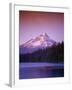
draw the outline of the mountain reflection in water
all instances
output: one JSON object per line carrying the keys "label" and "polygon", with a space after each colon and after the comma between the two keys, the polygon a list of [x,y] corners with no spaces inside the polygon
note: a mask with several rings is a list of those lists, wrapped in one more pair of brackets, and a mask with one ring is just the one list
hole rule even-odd
{"label": "mountain reflection in water", "polygon": [[19,79],[25,79],[38,78],[44,78],[57,77],[64,77],[64,64],[59,63],[61,64],[55,63],[20,63],[19,68]]}

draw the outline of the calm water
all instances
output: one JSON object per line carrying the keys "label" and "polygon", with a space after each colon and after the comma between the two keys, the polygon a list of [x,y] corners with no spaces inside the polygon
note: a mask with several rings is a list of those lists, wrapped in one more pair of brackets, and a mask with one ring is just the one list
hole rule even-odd
{"label": "calm water", "polygon": [[19,78],[21,79],[25,79],[38,78],[44,78],[57,77],[63,77],[64,75],[64,65],[63,64],[59,64],[47,63],[20,63],[19,70]]}

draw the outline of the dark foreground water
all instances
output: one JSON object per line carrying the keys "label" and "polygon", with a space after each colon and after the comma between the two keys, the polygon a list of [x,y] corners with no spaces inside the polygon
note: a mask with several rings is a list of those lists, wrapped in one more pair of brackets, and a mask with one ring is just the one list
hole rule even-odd
{"label": "dark foreground water", "polygon": [[64,64],[60,64],[46,63],[20,63],[19,68],[19,79],[25,79],[38,78],[46,78],[59,77],[64,77]]}

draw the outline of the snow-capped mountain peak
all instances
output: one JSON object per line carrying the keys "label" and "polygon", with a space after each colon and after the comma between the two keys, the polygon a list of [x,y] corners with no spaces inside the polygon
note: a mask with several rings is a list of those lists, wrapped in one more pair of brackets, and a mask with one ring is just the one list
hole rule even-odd
{"label": "snow-capped mountain peak", "polygon": [[[26,49],[28,51],[30,51],[30,52],[35,50],[42,49],[48,47],[50,47],[56,43],[54,40],[50,39],[50,38],[47,34],[47,33],[43,34],[42,34],[33,39],[31,39],[22,45],[21,46],[23,50],[23,48]],[[31,50],[29,50],[29,49],[30,49]],[[24,49],[24,51],[25,51],[25,50]]]}

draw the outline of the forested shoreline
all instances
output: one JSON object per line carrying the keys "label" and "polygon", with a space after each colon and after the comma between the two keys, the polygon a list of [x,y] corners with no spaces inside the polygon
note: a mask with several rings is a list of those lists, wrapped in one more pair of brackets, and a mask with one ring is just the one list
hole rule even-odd
{"label": "forested shoreline", "polygon": [[20,63],[25,62],[42,62],[55,63],[64,63],[64,42],[60,43],[56,44],[58,45],[53,45],[52,47],[48,47],[43,49],[41,49],[32,53],[23,54],[19,54],[19,61]]}

